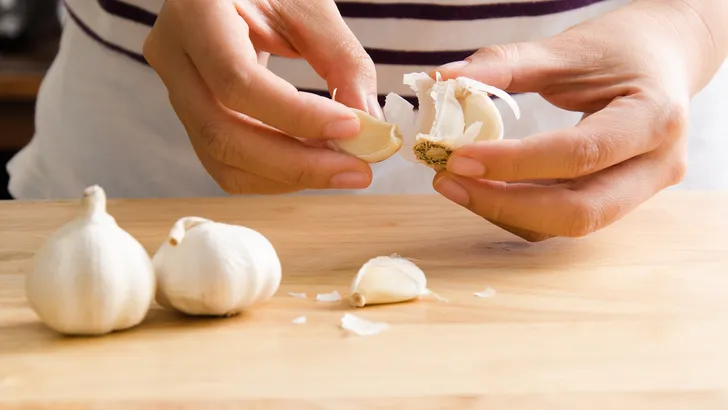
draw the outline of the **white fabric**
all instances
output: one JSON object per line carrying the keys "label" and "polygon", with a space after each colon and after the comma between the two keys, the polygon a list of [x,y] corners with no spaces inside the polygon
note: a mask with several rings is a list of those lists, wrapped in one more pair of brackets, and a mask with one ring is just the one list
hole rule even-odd
{"label": "white fabric", "polygon": [[[211,196],[224,194],[200,164],[191,147],[184,130],[168,102],[166,90],[154,71],[122,55],[102,47],[68,18],[59,54],[42,85],[37,106],[36,134],[31,143],[9,162],[10,194],[20,199],[77,198],[85,186],[100,183],[112,197],[156,197]],[[623,3],[617,1],[598,4],[575,11],[546,16],[482,22],[460,22],[463,27],[455,28],[454,23],[432,22],[407,22],[399,28],[403,34],[395,35],[396,28],[387,21],[365,24],[353,18],[347,21],[365,46],[380,47],[393,38],[402,49],[426,49],[433,46],[431,41],[439,41],[437,48],[465,49],[474,46],[476,37],[484,44],[533,39],[558,32],[584,19],[596,16]],[[693,103],[691,117],[688,176],[679,188],[728,188],[728,132],[723,119],[728,108],[728,63]],[[577,122],[581,115],[555,108],[537,96],[516,96],[524,116],[517,123],[501,100],[497,102],[506,122],[506,138],[520,138],[536,132],[569,126]],[[431,193],[432,170],[396,157],[373,166],[375,178],[370,188],[349,193]],[[93,9],[95,1],[77,0],[69,2],[106,39],[139,51],[145,28],[138,24],[115,19]],[[270,68],[300,87],[319,81],[305,63],[273,58]],[[403,92],[400,75],[428,67],[378,66],[381,92]],[[462,4],[492,1],[462,0]],[[465,40],[464,33],[478,33]],[[469,28],[468,24],[477,25],[477,31]],[[304,193],[333,193],[329,191],[312,192]]]}

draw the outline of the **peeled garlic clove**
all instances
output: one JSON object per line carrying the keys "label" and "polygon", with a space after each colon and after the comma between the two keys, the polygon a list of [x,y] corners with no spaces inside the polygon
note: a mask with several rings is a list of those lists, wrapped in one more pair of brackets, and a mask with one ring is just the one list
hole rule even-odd
{"label": "peeled garlic clove", "polygon": [[273,245],[260,233],[247,227],[221,223],[198,217],[185,217],[178,220],[171,229],[168,240],[160,246],[153,259],[158,281],[157,302],[167,309],[180,311],[189,315],[220,316],[231,316],[239,313],[245,309],[269,300],[278,289],[281,281],[282,267]]}
{"label": "peeled garlic clove", "polygon": [[375,163],[383,161],[395,154],[402,146],[402,135],[397,125],[379,120],[365,112],[357,109],[352,109],[357,115],[361,124],[361,128],[359,134],[353,138],[347,139],[330,140],[329,144],[332,149],[354,156],[368,163]]}
{"label": "peeled garlic clove", "polygon": [[403,302],[427,295],[435,295],[427,287],[427,282],[423,271],[410,260],[397,256],[380,256],[370,260],[361,267],[351,286],[351,293],[349,297],[349,303],[354,307],[362,307],[366,305],[394,303]]}
{"label": "peeled garlic clove", "polygon": [[60,333],[70,335],[101,335],[134,327],[142,322],[146,316],[155,292],[155,280],[153,267],[149,255],[141,244],[118,225],[114,217],[107,213],[105,191],[97,185],[84,189],[80,214],[49,236],[36,253],[33,268],[25,277],[25,293],[29,305],[48,327]]}
{"label": "peeled garlic clove", "polygon": [[[422,163],[436,169],[445,169],[449,157],[454,150],[477,141],[488,140],[495,140],[503,138],[503,123],[501,115],[489,94],[493,94],[505,100],[518,120],[520,112],[515,100],[502,90],[464,77],[443,81],[438,72],[434,80],[426,73],[409,73],[404,76],[403,82],[415,92],[419,105],[415,130],[405,129],[403,137],[404,143],[400,154],[408,161]],[[398,123],[406,116],[398,111],[388,121]]]}
{"label": "peeled garlic clove", "polygon": [[[465,141],[458,141],[454,143],[455,149],[468,144],[470,142],[474,142],[488,140],[499,140],[503,138],[503,134],[504,126],[502,118],[493,100],[484,94],[477,93],[469,95],[462,100],[462,109],[464,117],[464,124],[466,128],[477,123],[481,124],[478,129],[476,134],[468,137]],[[489,126],[482,126],[485,124],[489,124]]]}

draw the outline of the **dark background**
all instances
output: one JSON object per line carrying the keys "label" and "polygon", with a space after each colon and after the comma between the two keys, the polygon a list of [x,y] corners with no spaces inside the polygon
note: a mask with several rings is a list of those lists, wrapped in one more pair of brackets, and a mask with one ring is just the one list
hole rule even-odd
{"label": "dark background", "polygon": [[39,86],[58,49],[58,44],[60,33],[59,0],[13,0],[8,8],[3,9],[0,5],[0,199],[10,199],[7,189],[8,179],[6,168],[7,162],[23,147],[31,140],[34,130],[34,114],[35,100]]}

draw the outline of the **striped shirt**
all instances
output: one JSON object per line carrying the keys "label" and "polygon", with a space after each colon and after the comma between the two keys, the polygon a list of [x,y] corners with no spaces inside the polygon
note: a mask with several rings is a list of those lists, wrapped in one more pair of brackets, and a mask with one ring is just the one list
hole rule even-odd
{"label": "striped shirt", "polygon": [[[36,135],[31,143],[9,164],[11,194],[20,198],[77,197],[85,185],[101,183],[111,196],[190,196],[223,194],[198,161],[189,143],[185,131],[168,102],[166,89],[142,56],[142,47],[165,0],[66,0],[67,16],[60,52],[43,85],[38,100]],[[534,40],[558,33],[577,23],[603,14],[629,2],[625,0],[371,0],[336,2],[341,15],[375,62],[380,98],[393,91],[415,102],[411,90],[402,84],[403,73],[427,71],[442,64],[463,59],[482,46]],[[525,94],[516,97],[524,115],[518,123],[506,117],[506,138],[521,138],[535,132],[573,125],[581,116],[552,107],[537,95]],[[420,166],[394,158],[373,166],[375,177],[371,187],[358,193],[431,192],[432,173]],[[328,96],[326,84],[304,60],[271,56],[268,68],[301,90]]]}

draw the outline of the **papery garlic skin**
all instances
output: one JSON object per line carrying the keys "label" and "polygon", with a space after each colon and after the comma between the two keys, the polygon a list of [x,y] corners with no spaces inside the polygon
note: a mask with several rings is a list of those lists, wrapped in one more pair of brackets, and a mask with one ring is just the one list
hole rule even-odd
{"label": "papery garlic skin", "polygon": [[361,307],[368,305],[404,302],[428,295],[435,295],[427,287],[427,282],[425,274],[415,263],[408,259],[393,254],[393,256],[381,256],[370,259],[361,267],[352,283],[349,299],[350,306]]}
{"label": "papery garlic skin", "polygon": [[66,335],[101,335],[134,327],[145,319],[155,293],[155,277],[152,262],[144,247],[133,237],[119,226],[114,217],[106,212],[106,194],[100,186],[92,186],[85,189],[80,214],[49,236],[34,256],[34,267],[25,277],[26,298],[30,306],[49,328]]}
{"label": "papery garlic skin", "polygon": [[162,244],[152,259],[157,275],[157,303],[168,309],[182,312],[189,315],[210,316],[230,316],[238,314],[246,309],[269,300],[279,288],[282,275],[282,267],[276,251],[270,241],[260,233],[247,227],[221,223],[198,217],[183,217],[176,222],[170,232],[168,240]]}
{"label": "papery garlic skin", "polygon": [[[404,76],[404,83],[414,91],[418,99],[419,108],[416,116],[413,110],[413,106],[394,94],[388,95],[384,109],[387,121],[398,125],[402,132],[404,140],[400,154],[409,161],[422,163],[435,169],[444,169],[451,153],[458,148],[478,141],[503,139],[504,126],[501,114],[488,94],[493,94],[503,99],[514,112],[516,119],[520,119],[520,111],[515,100],[503,91],[468,78],[460,77],[444,81],[438,72],[434,80],[426,73],[409,73]],[[410,112],[407,112],[405,104],[409,105]]]}
{"label": "papery garlic skin", "polygon": [[377,119],[369,114],[357,109],[352,109],[357,115],[360,121],[361,126],[359,134],[353,138],[345,139],[329,140],[328,144],[333,149],[356,157],[368,163],[375,163],[383,161],[389,158],[393,155],[402,147],[403,137],[397,125],[388,123]]}

